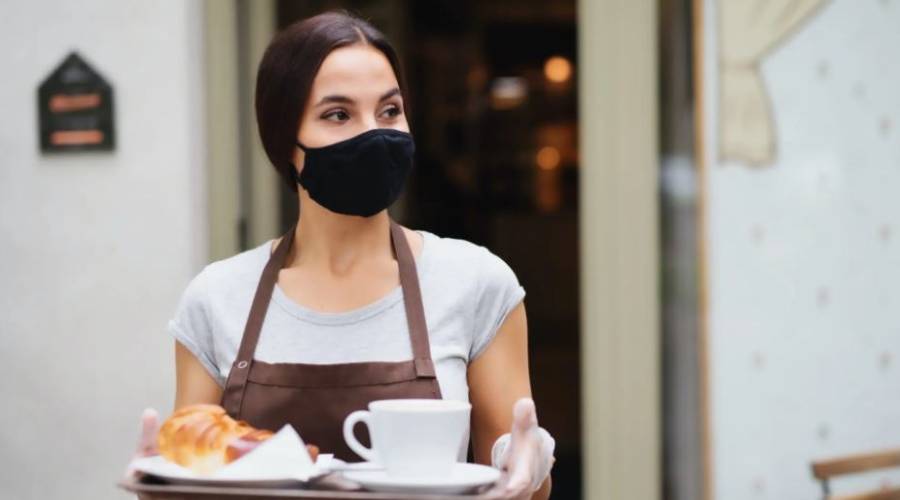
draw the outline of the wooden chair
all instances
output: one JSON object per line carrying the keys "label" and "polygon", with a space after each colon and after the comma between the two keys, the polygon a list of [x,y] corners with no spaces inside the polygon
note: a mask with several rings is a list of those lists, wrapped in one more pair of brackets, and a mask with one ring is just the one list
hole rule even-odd
{"label": "wooden chair", "polygon": [[900,500],[900,486],[887,487],[877,491],[848,495],[835,496],[830,493],[829,480],[835,477],[880,469],[900,466],[900,449],[894,449],[877,452],[840,457],[812,462],[812,474],[821,482],[824,500]]}

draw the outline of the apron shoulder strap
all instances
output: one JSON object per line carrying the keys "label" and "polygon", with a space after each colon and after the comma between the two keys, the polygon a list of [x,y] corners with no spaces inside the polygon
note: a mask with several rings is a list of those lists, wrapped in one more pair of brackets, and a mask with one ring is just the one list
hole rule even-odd
{"label": "apron shoulder strap", "polygon": [[428,333],[419,281],[414,258],[402,228],[395,221],[391,220],[391,231],[392,241],[397,258],[404,303],[417,376],[425,378],[432,378],[436,377],[430,351]]}
{"label": "apron shoulder strap", "polygon": [[292,245],[296,225],[283,236],[275,251],[269,258],[260,278],[249,313],[237,355],[228,376],[222,398],[223,406],[230,415],[240,415],[240,406],[243,398],[237,395],[243,393],[243,388],[246,384],[263,323],[279,272],[282,268]]}

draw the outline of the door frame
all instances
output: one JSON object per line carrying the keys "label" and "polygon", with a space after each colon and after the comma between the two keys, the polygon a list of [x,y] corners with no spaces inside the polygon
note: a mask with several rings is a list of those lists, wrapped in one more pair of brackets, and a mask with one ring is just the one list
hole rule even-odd
{"label": "door frame", "polygon": [[578,0],[579,141],[580,145],[579,220],[581,263],[581,347],[584,498],[610,500],[628,498],[661,499],[661,386],[659,252],[657,4],[652,0]]}
{"label": "door frame", "polygon": [[203,7],[205,15],[204,60],[205,67],[208,218],[210,237],[209,259],[214,261],[236,254],[277,235],[279,228],[279,178],[272,171],[256,130],[254,107],[254,89],[258,63],[275,30],[276,0],[204,0]]}

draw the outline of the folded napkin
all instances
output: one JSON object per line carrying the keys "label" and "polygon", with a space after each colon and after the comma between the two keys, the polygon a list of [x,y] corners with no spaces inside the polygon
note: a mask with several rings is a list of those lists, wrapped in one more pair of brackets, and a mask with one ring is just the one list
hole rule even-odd
{"label": "folded napkin", "polygon": [[[243,456],[209,474],[198,474],[190,469],[169,461],[159,455],[139,458],[132,461],[131,469],[169,479],[195,481],[219,481],[231,483],[243,481],[259,482],[263,481],[307,481],[326,472],[329,468],[313,462],[302,439],[290,425],[285,425],[276,433]],[[324,457],[323,465],[327,463],[329,457]]]}

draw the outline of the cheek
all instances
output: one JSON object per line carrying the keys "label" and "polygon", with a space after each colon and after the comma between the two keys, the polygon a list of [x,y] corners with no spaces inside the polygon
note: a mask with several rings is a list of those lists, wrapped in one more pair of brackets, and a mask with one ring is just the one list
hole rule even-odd
{"label": "cheek", "polygon": [[396,128],[399,130],[409,133],[410,132],[408,123],[405,112],[402,116],[402,118],[398,123]]}
{"label": "cheek", "polygon": [[[298,127],[296,137],[298,141],[304,144],[317,143],[316,137],[317,133],[315,118],[311,113],[306,113],[301,118]],[[302,171],[304,162],[305,154],[300,147],[294,144],[292,152],[292,161],[295,167],[298,172]]]}
{"label": "cheek", "polygon": [[[331,143],[336,141],[334,127],[330,127],[331,123],[321,119],[315,115],[304,118],[299,127],[297,136],[301,143],[315,147]],[[294,148],[302,155],[302,150],[298,147]]]}
{"label": "cheek", "polygon": [[305,154],[300,148],[295,146],[293,156],[293,163],[298,173],[302,171],[304,163]]}
{"label": "cheek", "polygon": [[[301,142],[305,144],[316,143],[317,136],[320,133],[321,125],[316,119],[317,118],[313,113],[306,111],[300,119],[297,130],[296,137]],[[302,155],[302,150],[297,146],[295,146],[296,151],[295,158],[298,151]]]}

